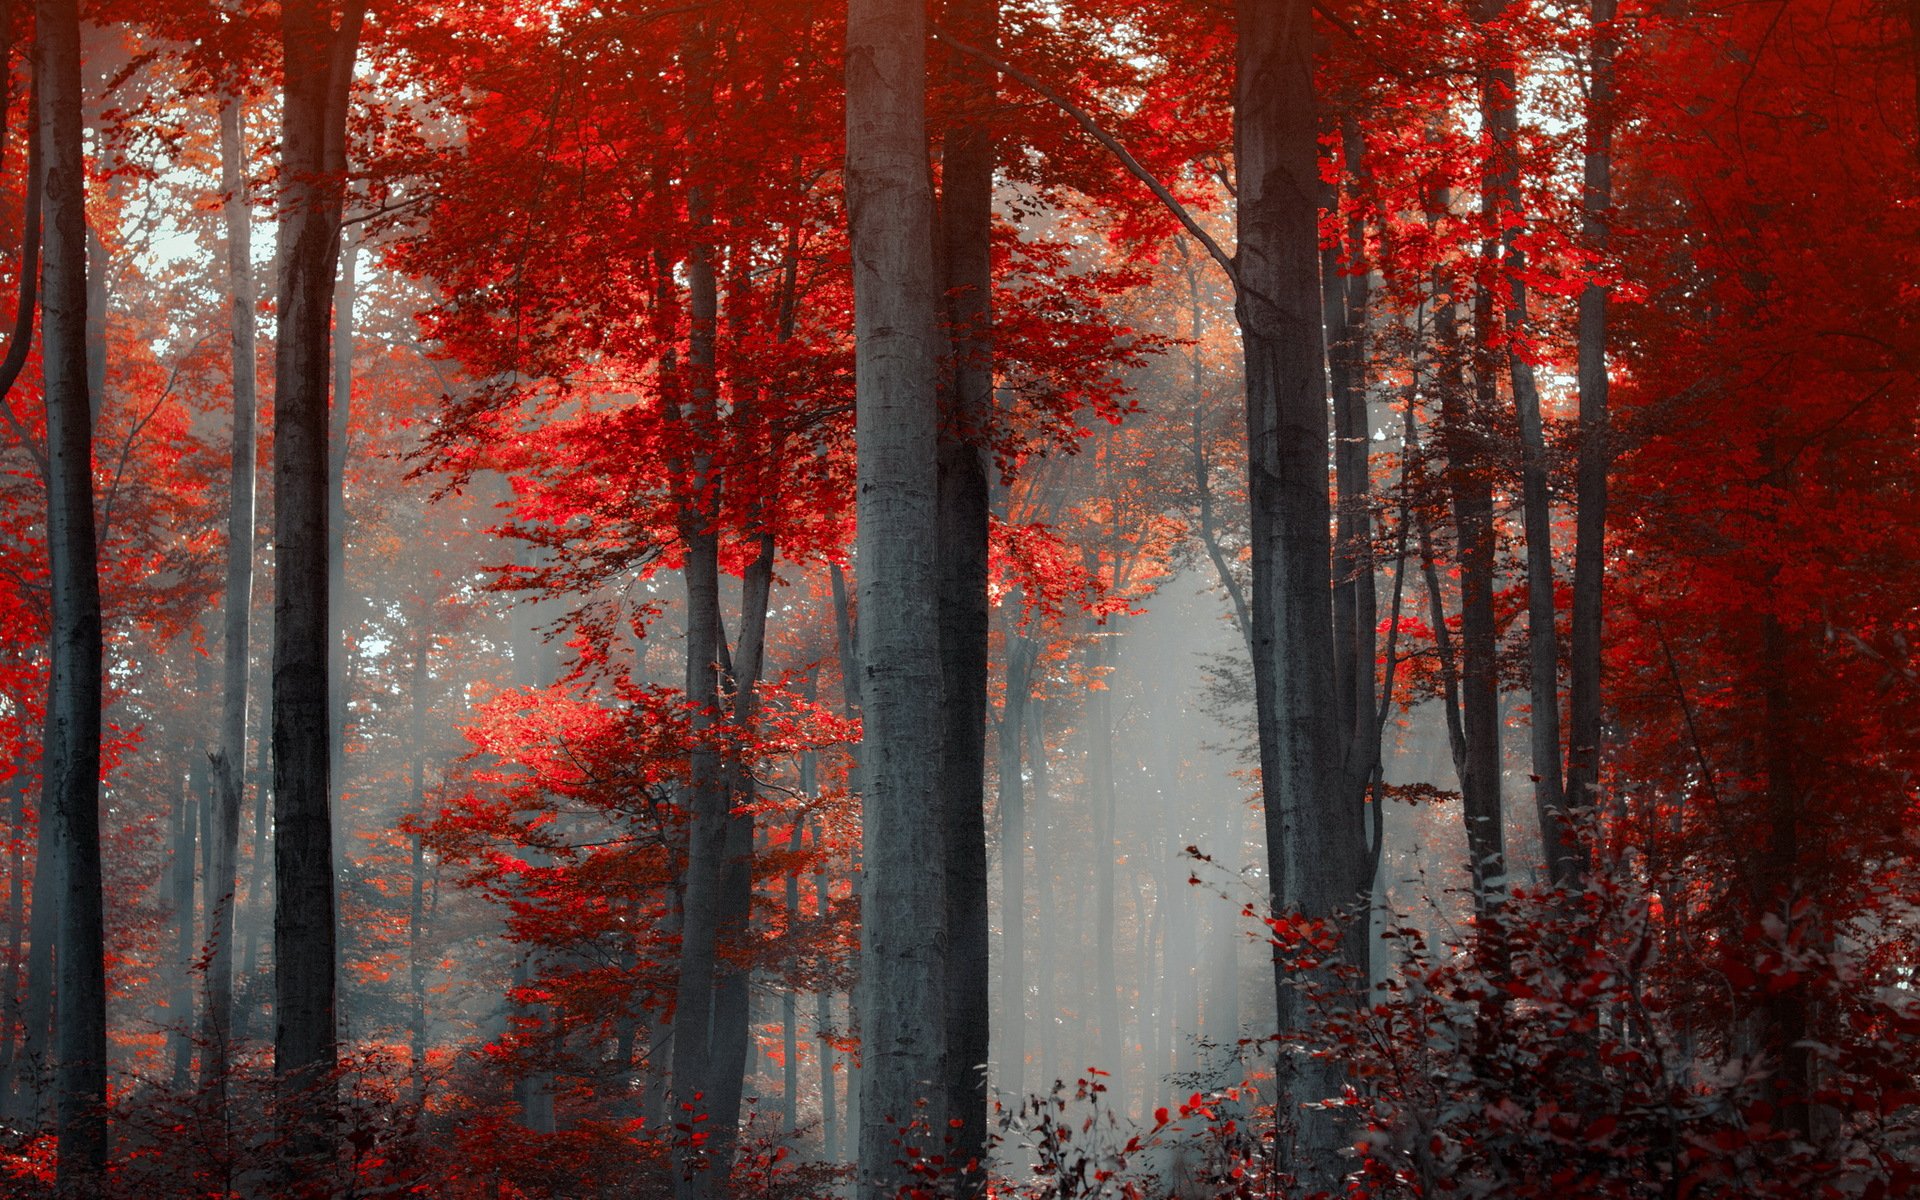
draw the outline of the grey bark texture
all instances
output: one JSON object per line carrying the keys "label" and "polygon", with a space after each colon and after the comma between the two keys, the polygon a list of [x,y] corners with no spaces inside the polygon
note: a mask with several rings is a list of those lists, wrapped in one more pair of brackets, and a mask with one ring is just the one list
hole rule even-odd
{"label": "grey bark texture", "polygon": [[[948,1066],[945,1087],[952,1143],[945,1153],[962,1169],[954,1184],[959,1197],[978,1196],[985,1188],[987,1100],[986,1065],[989,1055],[990,983],[984,771],[989,619],[988,584],[988,485],[986,443],[993,399],[990,241],[995,150],[984,116],[995,100],[996,73],[975,57],[949,52],[948,69],[961,104],[943,132],[939,259],[944,275],[951,388],[941,415],[938,454],[938,551],[940,656],[944,695],[940,791],[946,843],[947,1032]],[[975,45],[994,47],[998,0],[946,0],[944,24]]]}
{"label": "grey bark texture", "polygon": [[43,815],[53,823],[53,845],[59,861],[58,944],[54,989],[58,1185],[81,1194],[99,1184],[107,1158],[105,988],[99,801],[102,647],[92,471],[92,408],[88,383],[88,284],[78,0],[39,0],[36,26],[44,198],[41,310],[43,384],[47,429],[48,540],[52,597],[52,657],[43,778]]}
{"label": "grey bark texture", "polygon": [[349,0],[337,16],[326,0],[288,0],[280,10],[284,71],[278,258],[281,265],[275,362],[274,465],[275,617],[273,643],[272,718],[276,898],[274,916],[276,1082],[288,1135],[283,1168],[292,1176],[331,1167],[334,1130],[331,1091],[336,1058],[335,906],[331,820],[328,561],[328,408],[331,368],[331,320],[344,194],[346,119],[349,87],[365,6]]}
{"label": "grey bark texture", "polygon": [[[1328,483],[1329,443],[1318,254],[1319,172],[1310,3],[1305,0],[1239,0],[1236,95],[1238,313],[1245,357],[1253,575],[1251,605],[1253,661],[1272,905],[1276,912],[1332,922],[1341,939],[1336,959],[1364,971],[1366,945],[1350,914],[1366,874],[1362,815],[1342,779],[1334,674]],[[1340,1174],[1344,1132],[1332,1112],[1311,1105],[1338,1093],[1345,1081],[1345,1066],[1335,1059],[1289,1055],[1279,1065],[1282,1119],[1295,1124],[1293,1171],[1308,1188],[1330,1187]],[[1342,1004],[1349,986],[1325,969],[1297,973],[1276,953],[1275,974],[1281,1028],[1298,1028],[1310,1018],[1303,991],[1311,988]]]}
{"label": "grey bark texture", "polygon": [[201,1082],[213,1101],[215,1120],[224,1108],[232,1023],[233,954],[240,818],[244,792],[248,703],[249,635],[253,580],[257,387],[256,296],[251,258],[251,216],[246,191],[242,101],[231,97],[222,104],[219,121],[232,380],[232,415],[226,575],[222,622],[223,671],[221,712],[216,747],[211,757],[215,806],[214,828],[205,832],[212,842],[212,866],[207,879],[209,953],[206,979]]}
{"label": "grey bark texture", "polygon": [[913,1125],[940,1132],[946,1128],[946,872],[926,867],[946,861],[944,823],[938,818],[942,696],[936,566],[937,288],[932,245],[933,206],[925,152],[925,12],[917,0],[849,0],[846,56],[846,187],[855,291],[860,683],[866,719],[861,761],[865,778],[862,931],[863,1066],[857,1192],[865,1200],[883,1200],[904,1183],[902,1146],[927,1140]]}

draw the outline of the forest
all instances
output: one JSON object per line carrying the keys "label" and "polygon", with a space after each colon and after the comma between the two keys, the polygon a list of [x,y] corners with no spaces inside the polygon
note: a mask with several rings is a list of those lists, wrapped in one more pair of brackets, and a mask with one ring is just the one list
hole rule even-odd
{"label": "forest", "polygon": [[0,1199],[449,1197],[453,1200],[1268,1200],[1900,1198],[1920,1183],[1920,0],[124,0],[0,0]]}

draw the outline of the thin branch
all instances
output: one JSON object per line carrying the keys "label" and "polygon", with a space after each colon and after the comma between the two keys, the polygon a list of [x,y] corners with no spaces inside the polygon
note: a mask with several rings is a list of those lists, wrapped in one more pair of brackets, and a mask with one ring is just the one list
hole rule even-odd
{"label": "thin branch", "polygon": [[1199,224],[1187,208],[1143,165],[1087,112],[1038,79],[1010,63],[978,48],[957,40],[936,25],[931,31],[934,38],[960,53],[978,60],[1021,83],[1050,102],[1075,121],[1086,132],[1116,157],[1128,171],[1149,188],[1155,196],[1207,250],[1237,290],[1241,285],[1233,259]]}

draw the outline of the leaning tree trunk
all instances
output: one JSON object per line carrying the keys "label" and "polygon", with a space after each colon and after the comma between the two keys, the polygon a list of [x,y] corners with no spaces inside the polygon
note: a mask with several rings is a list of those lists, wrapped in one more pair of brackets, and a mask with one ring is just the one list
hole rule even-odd
{"label": "leaning tree trunk", "polygon": [[284,74],[279,251],[281,270],[275,364],[274,475],[275,606],[272,691],[276,899],[274,914],[275,1002],[275,1074],[288,1136],[284,1161],[290,1175],[330,1167],[335,1134],[330,1097],[336,1058],[335,908],[330,801],[328,447],[331,315],[344,195],[345,131],[349,85],[365,7],[357,0],[345,3],[336,29],[326,0],[286,0],[281,21]]}
{"label": "leaning tree trunk", "polygon": [[[956,116],[944,131],[939,222],[951,361],[951,393],[941,415],[938,455],[938,551],[940,664],[945,691],[940,787],[946,846],[947,1070],[944,1086],[950,1126],[948,1157],[958,1168],[956,1196],[978,1196],[985,1186],[990,987],[984,772],[989,620],[988,583],[988,487],[985,446],[993,396],[990,241],[995,147],[984,117],[995,96],[996,74],[975,57],[949,52],[950,81],[956,89]],[[976,45],[994,47],[998,0],[947,0],[944,17],[950,29]]]}
{"label": "leaning tree trunk", "polygon": [[863,1059],[858,1195],[881,1200],[906,1182],[901,1144],[926,1140],[908,1124],[947,1129],[944,938],[945,873],[927,866],[947,862],[939,802],[942,683],[938,636],[936,458],[936,282],[931,241],[932,201],[925,142],[925,12],[918,0],[849,0],[846,63],[846,182],[855,288],[860,656],[865,719],[863,746],[865,846],[862,937]]}
{"label": "leaning tree trunk", "polygon": [[[1570,643],[1569,719],[1566,801],[1570,814],[1585,811],[1595,802],[1602,740],[1601,666],[1606,511],[1610,454],[1607,349],[1609,288],[1590,279],[1578,299],[1577,372],[1579,399],[1579,453],[1577,465],[1575,555]],[[1582,232],[1589,251],[1603,255],[1607,249],[1612,198],[1611,164],[1616,38],[1613,28],[1615,0],[1592,0],[1588,105],[1584,162]],[[1587,858],[1578,840],[1562,836],[1559,853],[1550,859],[1553,881],[1562,887],[1575,883]]]}
{"label": "leaning tree trunk", "polygon": [[57,967],[54,994],[58,1183],[79,1192],[98,1185],[107,1157],[104,939],[99,816],[102,646],[92,470],[92,414],[88,383],[88,300],[78,0],[41,0],[37,13],[38,77],[43,164],[42,361],[47,430],[47,528],[52,596],[52,658],[46,729],[43,813],[51,820],[60,872]]}
{"label": "leaning tree trunk", "polygon": [[998,806],[1002,870],[1001,1039],[997,1050],[1000,1092],[1018,1102],[1023,1098],[1027,1018],[1025,958],[1026,904],[1026,806],[1021,754],[1026,734],[1026,714],[1036,647],[1034,640],[1016,634],[1012,617],[1007,624],[1004,698],[998,734]]}
{"label": "leaning tree trunk", "polygon": [[234,96],[223,103],[219,119],[227,278],[231,335],[232,415],[226,585],[223,612],[223,696],[217,746],[211,758],[215,801],[211,870],[204,884],[210,901],[201,1083],[211,1098],[215,1124],[223,1122],[232,1024],[233,946],[238,869],[238,843],[246,758],[250,616],[252,607],[256,437],[256,299],[251,258],[251,216],[245,189],[242,102]]}
{"label": "leaning tree trunk", "polygon": [[[1328,482],[1329,444],[1318,263],[1319,172],[1310,3],[1305,0],[1239,0],[1236,109],[1239,252],[1236,302],[1245,358],[1253,567],[1252,648],[1272,903],[1275,911],[1331,923],[1340,943],[1336,958],[1363,972],[1366,961],[1364,926],[1355,927],[1351,911],[1366,874],[1363,817],[1343,781],[1334,682]],[[1308,1187],[1331,1187],[1337,1178],[1345,1138],[1339,1120],[1315,1104],[1339,1093],[1345,1082],[1345,1066],[1332,1057],[1291,1056],[1280,1064],[1281,1117],[1298,1126],[1295,1173]],[[1310,1019],[1303,988],[1323,991],[1333,1003],[1347,1003],[1350,985],[1326,969],[1297,974],[1284,950],[1275,950],[1275,975],[1281,1027],[1300,1028]]]}

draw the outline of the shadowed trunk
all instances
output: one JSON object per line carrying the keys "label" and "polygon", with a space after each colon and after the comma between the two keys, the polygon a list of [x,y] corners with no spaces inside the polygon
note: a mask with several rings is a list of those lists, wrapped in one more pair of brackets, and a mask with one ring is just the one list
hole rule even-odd
{"label": "shadowed trunk", "polygon": [[196,819],[200,807],[199,798],[189,781],[192,776],[182,775],[174,813],[174,841],[171,865],[171,903],[175,926],[175,952],[179,979],[169,1001],[173,1048],[172,1087],[183,1093],[192,1083],[193,1037],[193,962],[195,955],[194,881],[197,838]]}
{"label": "shadowed trunk", "polygon": [[[987,1111],[986,1064],[989,1056],[990,982],[984,776],[989,620],[988,583],[988,482],[984,442],[992,416],[993,379],[990,244],[995,146],[983,119],[994,100],[996,74],[974,57],[948,53],[950,81],[961,95],[957,115],[944,131],[939,224],[949,346],[952,357],[951,390],[944,400],[938,447],[938,550],[940,666],[944,690],[940,791],[946,844],[947,1070],[944,1086],[951,1127],[949,1157],[961,1170],[954,1194],[968,1198],[984,1191]],[[947,0],[943,19],[948,27],[975,45],[994,46],[997,0]]]}
{"label": "shadowed trunk", "polygon": [[47,431],[47,528],[52,600],[52,666],[47,713],[42,812],[52,822],[54,851],[60,861],[55,1005],[58,1183],[82,1191],[97,1185],[107,1160],[105,986],[99,804],[102,645],[92,469],[93,433],[88,371],[88,284],[78,0],[40,0],[37,17],[37,74],[43,154],[42,365]]}
{"label": "shadowed trunk", "polygon": [[328,404],[331,367],[331,318],[344,194],[345,134],[349,85],[365,7],[348,0],[334,28],[332,5],[314,0],[286,0],[281,15],[284,83],[279,244],[281,271],[275,358],[274,467],[275,606],[272,691],[275,858],[275,1075],[288,1134],[283,1167],[294,1178],[331,1159],[335,1131],[331,1095],[337,1054],[333,853],[330,762],[333,732],[328,696],[331,644],[329,603]]}
{"label": "shadowed trunk", "polygon": [[[1310,7],[1305,0],[1240,0],[1236,103],[1238,282],[1236,300],[1245,357],[1253,577],[1251,603],[1253,663],[1273,910],[1333,923],[1341,944],[1336,959],[1364,971],[1366,942],[1348,914],[1365,879],[1365,841],[1360,809],[1343,780],[1334,678],[1328,483],[1329,444],[1318,257],[1319,171]],[[1307,1187],[1330,1187],[1339,1174],[1345,1134],[1333,1112],[1312,1106],[1341,1090],[1346,1070],[1338,1059],[1289,1056],[1279,1064],[1282,1120],[1297,1124],[1295,1173]],[[1310,1017],[1302,987],[1324,991],[1331,1003],[1346,1004],[1350,985],[1326,969],[1297,976],[1276,950],[1275,975],[1281,1029],[1300,1028]]]}
{"label": "shadowed trunk", "polygon": [[854,278],[858,463],[859,661],[865,720],[864,873],[862,940],[863,1059],[858,1194],[866,1200],[882,1200],[906,1182],[901,1144],[936,1144],[947,1126],[946,954],[945,919],[945,871],[927,868],[948,861],[939,803],[942,682],[938,635],[936,453],[936,309],[939,291],[933,265],[931,192],[926,161],[925,100],[925,12],[913,0],[849,0],[846,63],[846,191]]}

